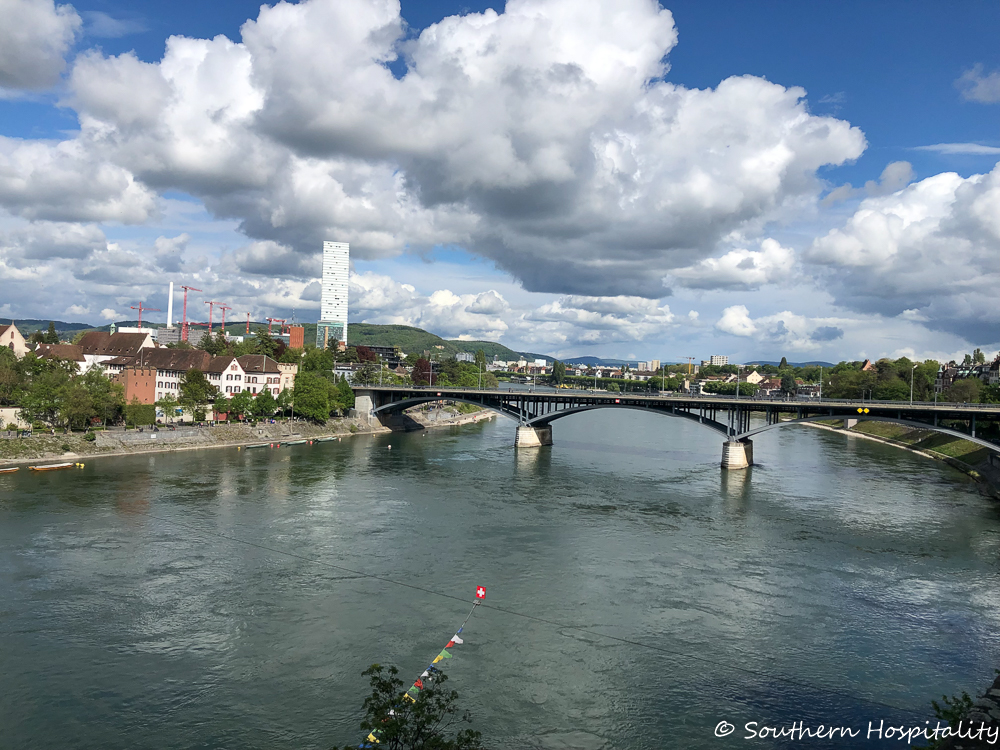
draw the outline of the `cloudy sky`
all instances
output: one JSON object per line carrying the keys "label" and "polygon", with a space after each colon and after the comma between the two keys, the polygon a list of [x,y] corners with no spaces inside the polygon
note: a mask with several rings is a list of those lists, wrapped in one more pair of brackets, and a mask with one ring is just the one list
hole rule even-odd
{"label": "cloudy sky", "polygon": [[0,1],[0,315],[102,323],[134,317],[130,305],[166,308],[167,281],[199,287],[188,303],[205,316],[204,299],[229,303],[232,316],[317,318],[322,240],[352,243],[351,321],[418,325],[446,337],[491,338],[515,348],[554,354],[672,359],[721,353],[738,360],[787,356],[793,361],[906,355],[947,358],[976,347],[1000,349],[1000,12],[997,3],[845,2],[829,4],[624,0],[513,0],[503,3],[330,0],[259,6],[252,2]]}

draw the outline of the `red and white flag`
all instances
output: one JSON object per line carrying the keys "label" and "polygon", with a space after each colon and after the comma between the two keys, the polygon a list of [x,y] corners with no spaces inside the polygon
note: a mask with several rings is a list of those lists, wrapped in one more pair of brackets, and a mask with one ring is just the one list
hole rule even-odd
{"label": "red and white flag", "polygon": [[486,595],[486,589],[482,586],[478,586],[476,590],[476,599],[485,599]]}

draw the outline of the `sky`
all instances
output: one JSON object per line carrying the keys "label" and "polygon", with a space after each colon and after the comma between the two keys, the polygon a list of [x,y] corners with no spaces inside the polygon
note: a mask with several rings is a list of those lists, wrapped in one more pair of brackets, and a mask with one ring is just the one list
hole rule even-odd
{"label": "sky", "polygon": [[1000,347],[1000,7],[996,2],[762,2],[611,0],[511,0],[505,4],[367,0],[308,0],[295,4],[90,1],[0,0],[0,282],[0,316],[100,323],[134,318],[137,304],[166,311],[167,282],[196,287],[187,304],[205,319],[208,299],[229,304],[232,318],[317,320],[322,240],[351,242],[351,322],[414,324],[448,338],[493,339],[516,349],[555,355],[673,360],[726,353],[734,361],[787,357],[793,361],[899,357],[951,359],[979,347],[993,356]]}

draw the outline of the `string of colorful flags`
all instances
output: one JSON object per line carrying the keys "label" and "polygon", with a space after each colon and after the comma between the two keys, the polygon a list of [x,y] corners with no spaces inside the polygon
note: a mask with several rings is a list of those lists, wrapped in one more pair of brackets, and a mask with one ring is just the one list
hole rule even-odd
{"label": "string of colorful flags", "polygon": [[[460,635],[477,607],[486,598],[486,588],[479,585],[476,590],[476,599],[471,610],[452,638],[448,641],[443,649],[436,655],[431,663],[417,678],[411,687],[403,693],[402,699],[415,703],[420,692],[428,685],[433,682],[437,674],[441,671],[436,665],[445,660],[452,658],[453,654],[449,653],[448,649],[464,643]],[[374,729],[366,738],[371,743],[378,744],[380,731]],[[371,744],[359,746],[363,748],[372,748]],[[394,715],[394,711],[390,709],[390,715]]]}

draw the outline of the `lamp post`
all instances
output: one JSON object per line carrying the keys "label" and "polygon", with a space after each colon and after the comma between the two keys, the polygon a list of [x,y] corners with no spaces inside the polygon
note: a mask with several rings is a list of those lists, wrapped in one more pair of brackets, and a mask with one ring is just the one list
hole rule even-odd
{"label": "lamp post", "polygon": [[820,366],[820,371],[819,394],[819,400],[822,401],[822,392],[823,378],[822,374],[823,370],[822,366]]}
{"label": "lamp post", "polygon": [[914,377],[915,369],[920,365],[914,364],[911,369],[911,377],[910,400],[911,407],[913,403],[913,389]]}

